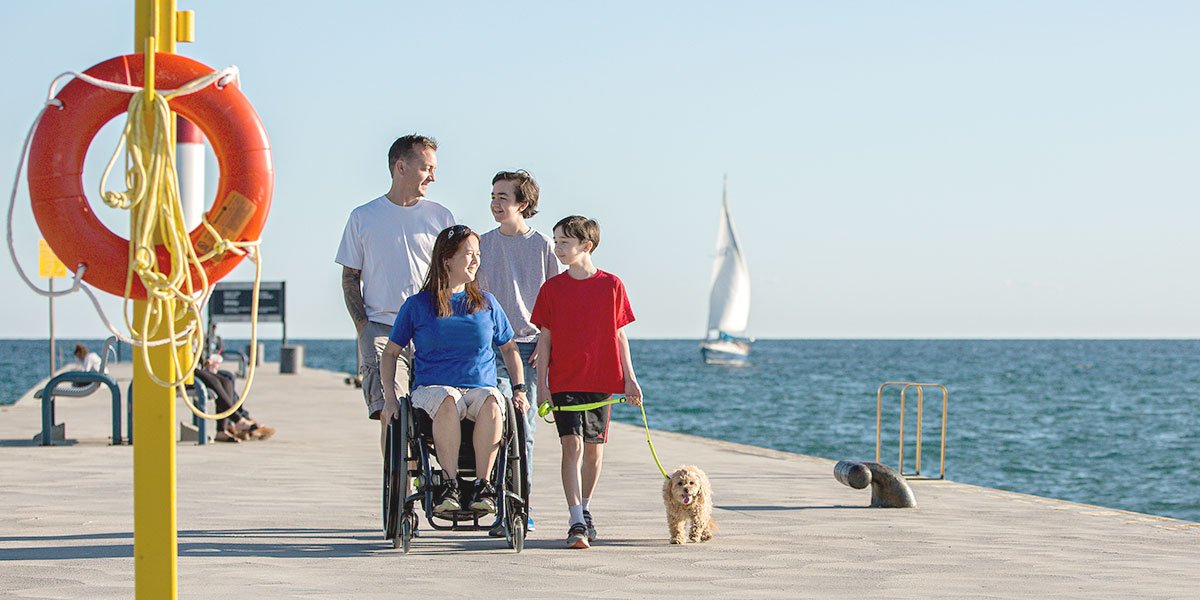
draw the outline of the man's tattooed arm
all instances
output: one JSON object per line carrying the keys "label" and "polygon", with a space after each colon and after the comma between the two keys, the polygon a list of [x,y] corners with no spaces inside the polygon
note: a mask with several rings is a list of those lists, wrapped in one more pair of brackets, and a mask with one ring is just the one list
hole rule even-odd
{"label": "man's tattooed arm", "polygon": [[360,331],[365,324],[367,319],[361,285],[361,271],[347,267],[343,267],[342,280],[342,285],[345,303],[349,313],[355,324],[356,328]]}

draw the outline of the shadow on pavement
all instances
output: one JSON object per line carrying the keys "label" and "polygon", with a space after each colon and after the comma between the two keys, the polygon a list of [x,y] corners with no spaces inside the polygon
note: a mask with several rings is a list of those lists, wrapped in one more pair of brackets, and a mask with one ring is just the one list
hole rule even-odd
{"label": "shadow on pavement", "polygon": [[859,505],[852,506],[848,505],[812,506],[786,506],[764,505],[746,505],[742,506],[734,505],[714,505],[714,508],[732,511],[782,511],[805,510],[849,509],[861,509],[870,507]]}
{"label": "shadow on pavement", "polygon": [[[355,529],[308,529],[261,528],[225,530],[183,530],[178,533],[179,557],[227,557],[231,556],[289,558],[353,557],[393,552],[390,543],[382,539],[382,534],[373,530]],[[0,543],[26,542],[43,543],[59,541],[128,540],[129,543],[73,545],[49,545],[0,548],[0,561],[35,560],[67,560],[101,558],[133,558],[133,532],[41,536],[0,536]]]}

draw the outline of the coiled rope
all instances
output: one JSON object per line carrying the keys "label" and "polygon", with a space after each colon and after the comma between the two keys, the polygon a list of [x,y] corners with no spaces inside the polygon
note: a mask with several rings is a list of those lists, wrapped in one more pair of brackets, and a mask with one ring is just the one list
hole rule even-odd
{"label": "coiled rope", "polygon": [[[54,298],[81,290],[88,296],[107,329],[121,340],[134,346],[149,347],[171,344],[176,349],[189,345],[196,358],[205,344],[201,310],[213,291],[201,263],[227,252],[247,256],[255,265],[251,312],[251,339],[248,373],[241,397],[228,410],[214,414],[205,413],[191,403],[183,387],[196,365],[181,366],[177,351],[171,351],[172,370],[180,375],[169,381],[154,371],[147,352],[141,353],[145,370],[157,385],[176,388],[191,411],[199,417],[214,420],[226,418],[238,410],[250,393],[257,361],[257,317],[262,267],[260,241],[234,242],[223,237],[204,216],[202,224],[216,242],[209,252],[197,257],[184,222],[172,141],[170,99],[201,91],[211,84],[221,88],[239,79],[238,68],[231,66],[194,80],[174,90],[156,90],[149,97],[143,88],[103,80],[78,72],[65,72],[52,81],[46,101],[27,133],[14,179],[7,217],[7,240],[10,256],[22,280],[37,294]],[[127,123],[100,181],[100,196],[109,207],[131,210],[129,261],[124,298],[124,318],[130,337],[115,329],[88,285],[82,282],[87,265],[77,265],[71,288],[53,293],[35,286],[17,260],[13,238],[13,214],[21,176],[34,133],[44,114],[52,108],[63,110],[62,102],[55,98],[59,83],[72,77],[104,89],[131,94]],[[146,290],[147,306],[140,323],[131,323],[130,310],[132,284],[135,274]],[[106,191],[108,178],[122,153],[125,158],[125,192]],[[154,240],[161,240],[170,254],[169,276],[159,267]],[[195,287],[189,273],[194,268],[201,281]]]}

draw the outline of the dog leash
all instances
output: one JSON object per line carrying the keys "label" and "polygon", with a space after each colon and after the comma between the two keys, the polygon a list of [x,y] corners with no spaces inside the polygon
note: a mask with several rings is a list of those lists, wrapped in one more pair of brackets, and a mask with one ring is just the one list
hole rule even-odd
{"label": "dog leash", "polygon": [[[581,412],[619,403],[623,403],[627,400],[622,396],[615,396],[607,400],[576,405],[558,406],[553,406],[551,402],[541,403],[538,408],[538,415],[550,423],[554,422],[546,417],[551,411],[558,411]],[[669,479],[669,476],[660,462],[651,439],[644,402],[640,406],[646,438],[651,454],[658,469],[664,478]]]}

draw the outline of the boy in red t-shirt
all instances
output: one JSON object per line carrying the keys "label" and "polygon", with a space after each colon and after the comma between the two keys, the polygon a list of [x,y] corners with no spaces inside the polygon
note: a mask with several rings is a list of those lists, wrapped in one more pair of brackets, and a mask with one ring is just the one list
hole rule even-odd
{"label": "boy in red t-shirt", "polygon": [[[540,390],[548,390],[554,406],[577,405],[607,400],[614,393],[623,393],[627,402],[640,407],[642,394],[635,375],[624,326],[635,320],[622,282],[614,275],[597,269],[590,258],[600,241],[599,227],[595,221],[581,216],[571,216],[558,221],[553,230],[555,255],[568,270],[544,282],[540,290],[530,320],[540,329],[536,359]],[[562,482],[570,513],[567,545],[571,548],[588,548],[597,537],[589,507],[601,470],[604,444],[607,440],[610,404],[599,408],[581,412],[560,410],[554,414],[562,448]],[[539,396],[539,403],[545,403],[545,396]]]}

